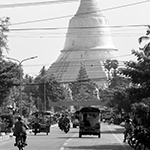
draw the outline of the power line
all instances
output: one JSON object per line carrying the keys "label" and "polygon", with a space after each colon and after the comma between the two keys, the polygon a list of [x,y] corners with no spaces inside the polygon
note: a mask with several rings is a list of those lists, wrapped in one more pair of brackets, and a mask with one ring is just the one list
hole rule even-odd
{"label": "power line", "polygon": [[[11,33],[13,34],[7,34],[8,37],[15,38],[15,37],[17,38],[21,37],[19,38],[66,38],[66,34],[65,32],[63,33],[64,32],[57,33],[59,32],[55,33],[50,32],[52,33],[45,32],[47,33],[42,32],[44,33],[37,32],[39,33],[36,34],[31,32],[29,33],[24,34],[21,32],[22,33],[15,34]],[[143,30],[139,32],[139,29],[138,32],[127,32],[129,31],[125,32],[111,32],[110,34],[104,33],[100,33],[86,34],[76,33],[76,36],[79,38],[83,38],[84,36],[88,37],[89,35],[89,37],[93,36],[97,36],[106,35],[106,36],[111,34],[112,37],[121,37],[136,36],[141,36],[145,30]]]}
{"label": "power line", "polygon": [[[18,35],[14,35],[10,36],[7,37],[11,38],[23,38],[21,39],[25,38],[23,39],[27,38],[27,39],[31,38],[34,39],[32,38],[39,39],[51,39],[49,38],[56,39],[64,39],[67,37],[65,36],[42,36],[44,35],[38,36],[27,36],[23,35],[17,36]],[[112,35],[112,37],[117,38],[115,37],[119,38],[134,37],[139,37],[142,35],[140,34],[127,34],[119,35],[115,34],[117,35]],[[84,37],[78,37],[78,39],[82,38]]]}
{"label": "power line", "polygon": [[9,4],[4,4],[0,5],[0,9],[5,8],[9,8],[13,7],[13,8],[17,7],[21,7],[36,6],[42,5],[57,4],[64,3],[77,2],[76,0],[59,0],[55,1],[51,1],[37,2],[23,3]]}
{"label": "power line", "polygon": [[[119,26],[109,26],[111,30],[112,33],[116,33],[118,34],[120,32],[124,32],[122,33],[127,32],[129,31],[134,33],[136,31],[143,31],[141,32],[145,31],[145,26],[148,30],[147,26],[149,25],[133,25],[135,26],[131,25],[122,25],[121,27]],[[66,34],[67,30],[59,32],[55,32],[51,31],[47,32],[47,29],[45,33],[45,31],[33,32],[35,31],[29,31],[27,32],[26,30],[26,34],[29,33],[27,34],[37,35],[44,34],[46,35],[53,34],[57,35],[55,34],[59,35],[62,34]],[[105,33],[100,30],[99,33],[102,34],[106,34],[106,31]],[[81,34],[80,32],[76,32],[76,35],[80,35]],[[92,35],[88,33],[87,33],[83,33],[86,35]],[[94,33],[96,32],[92,33],[93,36],[94,34],[96,35],[97,33],[98,32]],[[13,34],[9,32],[8,32],[7,34]],[[90,28],[93,29],[91,28],[96,28],[91,26]],[[74,28],[68,28],[71,29],[76,29]],[[17,32],[18,35],[18,33],[20,34],[21,32]],[[66,26],[65,29],[68,29]],[[101,26],[98,27],[101,28]],[[103,28],[105,28],[104,25]],[[52,27],[51,29],[53,29]],[[69,32],[68,34],[70,34]],[[61,30],[61,27],[60,28]],[[142,27],[144,28],[141,28]],[[134,28],[136,29],[133,29]]]}
{"label": "power line", "polygon": [[[47,63],[47,64],[31,64],[31,65],[23,65],[23,67],[38,67],[38,66],[49,66],[52,65],[52,63],[51,64],[50,63]],[[131,56],[132,54],[120,55],[121,56],[113,57],[113,58],[117,58],[117,57],[126,57],[126,56]],[[125,61],[118,61],[119,63],[124,63]],[[72,66],[68,68],[74,68],[74,66]],[[80,64],[76,65],[75,66],[81,66]],[[85,65],[85,66],[91,66],[92,67],[91,65]],[[93,65],[93,66],[99,66],[99,65]],[[123,65],[118,65],[118,66],[123,66]],[[103,64],[100,65],[104,66]],[[56,66],[58,66],[57,64]],[[91,60],[92,61],[92,60]],[[75,61],[74,61],[75,62]],[[83,61],[84,62],[84,61]],[[92,62],[91,62],[92,63]]]}
{"label": "power line", "polygon": [[[145,3],[150,2],[150,0],[144,0],[146,1],[137,2],[124,5],[114,7],[103,9],[98,11],[94,11],[85,13],[77,14],[79,15],[83,15],[87,14],[94,13],[101,11],[107,11],[116,9],[123,8],[127,7],[141,4]],[[74,16],[72,15],[66,15],[68,16],[63,16],[59,17],[49,18],[36,20],[23,22],[20,22],[12,24],[10,25],[17,25],[26,24],[40,22],[53,20],[66,18]]]}
{"label": "power line", "polygon": [[[37,66],[48,66],[53,64],[48,64],[50,63],[46,64],[42,64],[28,65],[24,65],[24,67],[28,67]],[[132,56],[134,54],[127,54],[123,55],[120,55],[112,57],[111,59],[119,58],[124,57]],[[75,61],[72,60],[71,62],[77,62],[77,59],[73,60]],[[126,62],[124,61],[117,61],[121,63]],[[94,60],[96,59],[92,60],[93,59],[87,61],[91,61],[92,64],[92,61],[96,61]],[[96,60],[102,61],[104,60],[102,59],[98,59]],[[86,60],[83,60],[83,62],[86,62]],[[85,65],[88,66],[92,66],[90,65]],[[100,66],[98,65],[93,65],[96,66]],[[81,60],[80,57],[79,60]],[[76,66],[78,66],[77,64]],[[108,57],[108,59],[109,59],[109,58]]]}
{"label": "power line", "polygon": [[123,8],[133,6],[145,3],[150,2],[150,0],[144,0],[146,1],[141,1],[137,2],[124,5],[117,6],[115,7],[103,9],[102,11],[106,11],[111,10]]}
{"label": "power line", "polygon": [[[53,64],[36,64],[34,65],[24,65],[24,67],[32,67],[45,66],[49,66]],[[67,67],[71,69],[72,68],[73,69],[77,66],[82,66],[81,65],[77,65],[73,66]],[[89,65],[85,65],[86,67],[90,66],[89,67],[93,67],[94,66],[95,67],[96,66],[96,67],[100,65],[97,65],[96,65],[91,66],[93,64]],[[58,65],[54,66],[56,67],[60,66]],[[120,66],[124,66],[122,65],[117,65]],[[122,63],[125,62],[124,60]],[[101,66],[105,66],[103,65],[101,65]],[[96,68],[94,68],[94,69],[95,69]]]}
{"label": "power line", "polygon": [[[27,38],[27,39],[31,38],[34,39],[32,38],[38,39],[36,38],[43,39],[51,39],[49,38],[58,39],[63,38],[63,39],[67,37],[63,36],[42,36],[34,37],[36,36],[32,37],[34,36],[25,36],[21,35],[23,36],[9,36],[9,38],[25,38],[23,39]],[[138,37],[142,34],[137,34],[133,35],[129,34],[123,35],[119,35],[115,34],[117,35],[112,35],[112,37],[117,37],[121,38],[130,37],[137,36],[135,37],[139,36]],[[80,37],[78,38],[82,38],[84,37]]]}
{"label": "power line", "polygon": [[[70,27],[69,29],[71,30],[78,29],[88,29],[103,28],[131,28],[135,27],[133,28],[138,27],[148,27],[149,25],[140,24],[138,25],[125,25],[111,26],[97,26],[93,27],[95,26],[91,27]],[[42,30],[40,31],[45,30],[45,31],[48,30],[57,30],[64,29],[68,29],[68,28],[69,27],[50,27],[52,28],[48,27],[44,27],[42,28],[20,28],[16,29],[18,28],[12,28],[8,30],[13,31],[31,31]]]}
{"label": "power line", "polygon": [[[130,25],[125,25],[123,26],[110,26],[112,27],[111,29],[110,33],[106,33],[100,31],[95,33],[96,32],[90,33],[92,34],[87,33],[75,32],[75,34],[78,38],[82,38],[84,36],[94,36],[109,35],[111,34],[112,37],[120,37],[124,36],[122,37],[129,36],[141,36],[145,31],[146,33],[146,30],[144,26],[142,29],[140,25],[140,28],[138,27],[139,25],[134,26]],[[16,38],[14,37],[29,38],[65,38],[67,33],[67,35],[72,34],[74,34],[75,28],[74,31],[70,33],[67,32],[67,30],[63,31],[57,32],[54,30],[46,31],[48,30],[41,31],[40,29],[38,32],[33,30],[34,31],[25,31],[25,33],[19,32],[21,31],[14,33],[16,31],[10,32],[8,32],[7,35],[9,37]],[[133,27],[136,27],[134,30]],[[91,29],[94,27],[90,27]],[[130,26],[131,28],[128,27]],[[117,28],[112,28],[115,27]]]}

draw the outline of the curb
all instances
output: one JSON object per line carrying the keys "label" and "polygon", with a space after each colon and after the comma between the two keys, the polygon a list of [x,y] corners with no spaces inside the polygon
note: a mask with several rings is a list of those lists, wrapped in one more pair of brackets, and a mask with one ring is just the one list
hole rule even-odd
{"label": "curb", "polygon": [[13,133],[5,134],[6,133],[1,133],[0,138],[0,142],[7,140],[13,137]]}
{"label": "curb", "polygon": [[[1,132],[0,135],[0,142],[2,142],[9,139],[13,137],[13,133],[6,134],[3,132]],[[27,134],[32,133],[32,130],[27,130]],[[53,127],[57,125],[58,124],[55,124],[51,125],[51,127]]]}

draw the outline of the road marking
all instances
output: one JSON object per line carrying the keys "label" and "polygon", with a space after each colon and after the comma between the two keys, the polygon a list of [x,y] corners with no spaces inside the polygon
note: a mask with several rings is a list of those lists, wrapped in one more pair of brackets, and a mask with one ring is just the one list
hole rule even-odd
{"label": "road marking", "polygon": [[[108,127],[112,133],[112,134],[117,140],[121,145],[122,146],[124,150],[129,150],[125,147],[124,146],[124,145],[120,139],[114,134],[112,129],[108,124]],[[65,146],[70,142],[68,141],[71,141],[73,137],[74,137],[79,133],[75,133],[77,134],[74,134],[71,138],[67,139],[59,150],[65,150]],[[102,149],[105,150],[112,150],[110,149]]]}
{"label": "road marking", "polygon": [[122,146],[124,150],[127,150],[126,146],[125,148],[124,145],[120,139],[114,134],[112,128],[108,125],[107,125],[110,130],[111,131],[113,135],[118,141]]}
{"label": "road marking", "polygon": [[75,133],[77,134],[74,134],[71,138],[67,139],[59,150],[64,150],[66,145],[70,142],[68,141],[71,141],[73,137],[74,137],[79,133]]}

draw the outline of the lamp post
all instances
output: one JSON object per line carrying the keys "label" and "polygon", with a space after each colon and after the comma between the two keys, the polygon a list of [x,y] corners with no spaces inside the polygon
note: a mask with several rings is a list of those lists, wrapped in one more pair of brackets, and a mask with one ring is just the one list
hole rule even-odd
{"label": "lamp post", "polygon": [[20,107],[19,105],[20,109],[20,113],[19,111],[20,116],[22,116],[22,82],[21,69],[22,63],[25,61],[37,58],[37,56],[27,58],[20,61],[17,59],[9,57],[3,56],[4,57],[11,60],[17,61],[19,64],[19,77],[20,87],[19,91],[20,99]]}

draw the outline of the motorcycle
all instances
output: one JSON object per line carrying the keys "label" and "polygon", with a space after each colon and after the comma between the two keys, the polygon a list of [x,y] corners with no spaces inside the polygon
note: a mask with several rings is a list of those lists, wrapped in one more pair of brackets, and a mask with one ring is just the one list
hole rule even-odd
{"label": "motorcycle", "polygon": [[135,148],[137,144],[138,141],[137,136],[141,129],[137,127],[135,127],[133,131],[129,137],[128,140],[128,144],[133,148]]}
{"label": "motorcycle", "polygon": [[38,133],[45,132],[47,136],[50,132],[51,122],[51,113],[46,111],[38,111],[40,112],[36,112],[32,114],[32,116],[36,116],[38,113],[39,119],[39,123],[34,123],[34,120],[31,124],[33,125],[31,125],[32,131],[35,135]]}
{"label": "motorcycle", "polygon": [[24,148],[26,145],[23,140],[23,134],[21,132],[19,136],[18,134],[17,141],[16,146],[17,146],[19,150],[24,150]]}
{"label": "motorcycle", "polygon": [[150,133],[149,129],[143,128],[142,128],[141,132],[139,132],[137,136],[137,140],[138,140],[135,146],[135,150],[145,150],[146,148],[150,149]]}
{"label": "motorcycle", "polygon": [[59,130],[60,129],[62,132],[63,130],[63,124],[60,120],[58,123]]}
{"label": "motorcycle", "polygon": [[36,123],[35,122],[32,126],[32,132],[36,135],[38,133],[40,133],[40,124]]}
{"label": "motorcycle", "polygon": [[70,124],[68,123],[64,123],[63,127],[63,131],[66,133],[68,133],[70,129]]}
{"label": "motorcycle", "polygon": [[139,127],[135,129],[133,134],[132,134],[128,140],[128,144],[133,148],[136,150],[146,150],[144,149],[149,148],[150,150],[150,131],[148,129],[141,127]]}

